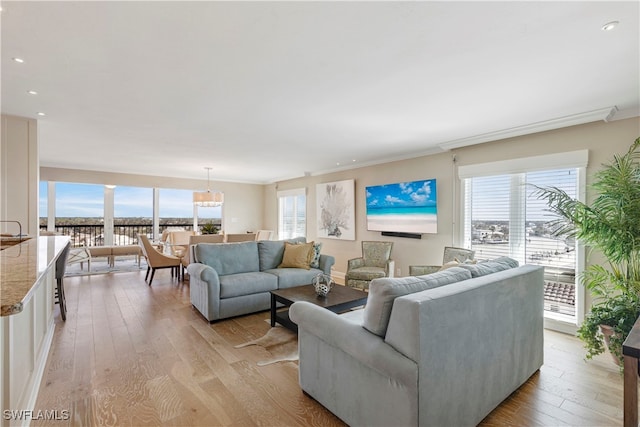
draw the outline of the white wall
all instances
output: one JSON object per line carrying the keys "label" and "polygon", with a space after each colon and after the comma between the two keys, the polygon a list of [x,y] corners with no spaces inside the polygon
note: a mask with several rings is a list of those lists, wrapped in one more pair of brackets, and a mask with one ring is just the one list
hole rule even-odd
{"label": "white wall", "polygon": [[[400,275],[408,275],[408,265],[430,263],[441,264],[443,246],[451,244],[452,192],[453,165],[450,152],[436,155],[350,170],[319,176],[314,176],[291,180],[267,186],[265,193],[266,206],[265,221],[269,228],[277,229],[277,210],[276,191],[303,187],[307,188],[307,240],[317,240],[323,243],[322,253],[333,255],[337,260],[334,268],[338,277],[346,271],[347,260],[361,255],[361,240],[387,240],[395,243],[391,254],[396,261],[396,268],[400,268]],[[438,234],[423,234],[421,240],[381,236],[380,232],[367,231],[366,224],[365,187],[373,185],[431,178],[437,179],[438,210]],[[316,220],[316,184],[343,180],[355,178],[356,241],[349,241],[323,238],[317,239]]]}
{"label": "white wall", "polygon": [[[360,255],[361,240],[386,240],[395,242],[392,255],[402,275],[408,275],[408,265],[421,264],[441,264],[444,245],[459,244],[460,199],[460,184],[457,178],[457,166],[585,149],[589,149],[588,183],[593,172],[616,153],[626,152],[631,144],[640,134],[640,118],[633,118],[608,123],[598,122],[457,149],[449,152],[318,176],[313,176],[279,182],[265,187],[265,227],[277,230],[277,210],[276,191],[303,187],[307,188],[308,229],[307,234],[308,240],[318,240],[323,242],[322,252],[336,256],[335,270],[338,276],[346,271],[347,260]],[[438,206],[438,235],[425,234],[421,240],[381,236],[379,232],[366,231],[365,186],[431,178],[437,179]],[[356,241],[342,241],[331,239],[317,239],[315,185],[319,183],[336,181],[355,178],[356,228]],[[457,163],[452,162],[455,154]]]}

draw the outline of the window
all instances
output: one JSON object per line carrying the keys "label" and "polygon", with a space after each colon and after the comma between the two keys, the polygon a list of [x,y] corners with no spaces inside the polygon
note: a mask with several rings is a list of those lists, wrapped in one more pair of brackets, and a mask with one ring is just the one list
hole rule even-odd
{"label": "window", "polygon": [[304,188],[277,192],[279,210],[278,215],[278,231],[279,239],[288,239],[296,237],[306,237],[306,192]]}
{"label": "window", "polygon": [[189,190],[167,189],[159,189],[159,215],[160,233],[165,229],[174,229],[193,230],[193,217],[194,213],[193,200],[193,192]]}
{"label": "window", "polygon": [[197,224],[201,226],[209,224],[215,226],[219,233],[222,229],[222,206],[208,207],[210,206],[197,206]]}
{"label": "window", "polygon": [[[192,200],[192,191],[186,190],[149,188],[79,183],[67,183],[48,181],[40,181],[39,186],[39,194],[40,230],[49,228],[61,234],[70,236],[74,247],[83,246],[120,245],[136,244],[138,234],[142,233],[151,237],[170,227],[187,230],[193,229],[194,213],[195,209]],[[212,208],[202,208],[205,221],[221,222],[221,206]]]}
{"label": "window", "polygon": [[39,184],[39,228],[42,230],[46,230],[48,221],[48,181],[40,181]]}
{"label": "window", "polygon": [[[535,186],[554,186],[564,190],[572,197],[581,199],[581,179],[586,161],[582,167],[575,167],[575,162],[565,161],[546,161],[548,156],[528,159],[517,168],[513,162],[498,162],[480,167],[460,167],[460,176],[463,180],[464,196],[463,246],[475,249],[477,260],[483,260],[508,255],[523,264],[541,265],[545,267],[545,312],[547,316],[576,323],[577,318],[577,292],[575,279],[579,266],[575,240],[552,236],[552,221],[557,218],[546,209],[546,203],[535,196]],[[564,162],[570,167],[556,167]],[[544,167],[551,162],[552,168]]]}
{"label": "window", "polygon": [[55,228],[57,232],[70,236],[73,247],[84,246],[100,246],[104,244],[104,185],[56,182],[55,187]]}
{"label": "window", "polygon": [[115,245],[124,245],[137,244],[137,235],[141,233],[151,237],[153,230],[153,188],[148,188],[121,186],[114,187],[114,218],[113,241]]}

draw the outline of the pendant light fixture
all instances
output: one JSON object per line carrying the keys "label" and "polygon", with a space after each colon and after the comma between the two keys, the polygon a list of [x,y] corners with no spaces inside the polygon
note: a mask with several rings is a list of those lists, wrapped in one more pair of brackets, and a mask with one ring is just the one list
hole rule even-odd
{"label": "pendant light fixture", "polygon": [[202,207],[214,207],[221,206],[224,201],[224,197],[223,193],[219,192],[210,192],[210,173],[211,167],[204,167],[207,171],[207,192],[193,192],[193,201],[194,205]]}

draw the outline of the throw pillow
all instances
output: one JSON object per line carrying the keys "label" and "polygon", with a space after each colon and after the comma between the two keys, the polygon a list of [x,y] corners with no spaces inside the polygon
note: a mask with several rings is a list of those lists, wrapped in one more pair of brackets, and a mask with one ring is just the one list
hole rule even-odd
{"label": "throw pillow", "polygon": [[291,244],[285,241],[284,253],[282,262],[277,268],[297,268],[310,269],[310,263],[313,253],[313,241],[305,244]]}
{"label": "throw pillow", "polygon": [[310,267],[313,268],[319,268],[320,253],[322,245],[322,243],[313,243],[312,259],[310,263]]}
{"label": "throw pillow", "polygon": [[459,267],[469,270],[471,273],[473,278],[483,276],[501,271],[507,270],[511,268],[507,263],[503,263],[490,261],[473,264],[460,264]]}

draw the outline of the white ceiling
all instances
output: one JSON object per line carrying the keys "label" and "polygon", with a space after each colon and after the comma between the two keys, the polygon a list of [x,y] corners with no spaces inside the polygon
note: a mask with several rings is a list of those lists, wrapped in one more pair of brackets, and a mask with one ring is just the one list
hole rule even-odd
{"label": "white ceiling", "polygon": [[[138,2],[4,2],[1,11],[2,113],[31,117],[46,112],[39,120],[40,161],[43,166],[204,179],[209,165],[212,179],[259,183],[421,155],[472,142],[468,138],[513,128],[525,130],[538,121],[562,127],[562,117],[580,118],[590,111],[618,109],[613,119],[637,116],[640,103],[640,39],[638,2]],[[616,20],[621,22],[612,32],[600,30],[605,23]],[[11,60],[14,56],[25,59],[22,65]]]}

